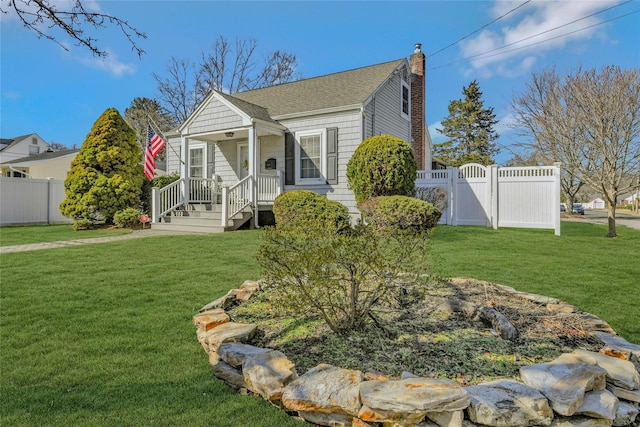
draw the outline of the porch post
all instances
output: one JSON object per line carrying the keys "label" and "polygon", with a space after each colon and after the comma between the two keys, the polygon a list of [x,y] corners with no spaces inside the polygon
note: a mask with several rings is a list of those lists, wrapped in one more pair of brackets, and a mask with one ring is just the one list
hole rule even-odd
{"label": "porch post", "polygon": [[255,123],[253,123],[248,133],[248,155],[249,171],[251,178],[250,186],[251,190],[250,200],[253,204],[254,210],[254,224],[257,229],[259,227],[258,220],[258,215],[259,209],[257,201],[257,196],[258,192],[257,185],[257,179],[259,168],[257,156],[257,132]]}
{"label": "porch post", "polygon": [[181,135],[181,156],[182,160],[180,171],[180,176],[182,179],[181,189],[182,197],[182,202],[184,206],[188,205],[189,201],[189,190],[190,186],[189,181],[189,173],[190,167],[189,163],[190,159],[189,152],[189,139]]}

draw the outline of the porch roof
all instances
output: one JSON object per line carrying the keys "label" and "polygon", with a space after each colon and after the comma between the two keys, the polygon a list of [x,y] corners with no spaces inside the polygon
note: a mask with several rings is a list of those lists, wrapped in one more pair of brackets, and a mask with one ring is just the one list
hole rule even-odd
{"label": "porch roof", "polygon": [[233,96],[227,96],[230,102],[241,100],[268,113],[270,119],[276,119],[280,116],[328,109],[350,105],[363,104],[387,79],[394,71],[407,62],[405,58],[384,63],[331,74],[234,94]]}

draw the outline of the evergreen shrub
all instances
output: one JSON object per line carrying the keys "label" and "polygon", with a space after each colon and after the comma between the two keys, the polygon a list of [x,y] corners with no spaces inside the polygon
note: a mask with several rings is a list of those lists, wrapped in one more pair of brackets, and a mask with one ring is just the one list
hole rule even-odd
{"label": "evergreen shrub", "polygon": [[114,218],[114,224],[119,228],[133,228],[139,224],[140,215],[140,211],[136,209],[132,208],[126,208],[115,213]]}
{"label": "evergreen shrub", "polygon": [[418,232],[428,232],[436,226],[441,216],[441,211],[432,204],[428,202],[410,197],[402,196],[382,196],[370,198],[359,204],[359,208],[363,214],[366,221],[373,225],[378,230],[390,228],[400,230],[408,230]]}
{"label": "evergreen shrub", "polygon": [[360,203],[371,197],[396,195],[413,196],[415,192],[415,182],[417,175],[417,165],[413,151],[407,142],[389,135],[372,136],[363,141],[357,148],[347,165],[347,177],[350,187],[353,191],[357,202]]}
{"label": "evergreen shrub", "polygon": [[296,190],[289,192],[283,193],[275,199],[273,209],[277,227],[283,229],[299,229],[303,231],[313,229],[331,231],[339,231],[350,227],[350,218],[348,210],[345,206],[338,202],[332,201],[317,193],[307,190]]}

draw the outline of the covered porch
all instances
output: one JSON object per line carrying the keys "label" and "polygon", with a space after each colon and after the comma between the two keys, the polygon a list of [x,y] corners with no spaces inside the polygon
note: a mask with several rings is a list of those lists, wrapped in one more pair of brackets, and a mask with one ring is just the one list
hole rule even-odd
{"label": "covered porch", "polygon": [[[259,226],[259,210],[270,210],[274,200],[284,189],[284,127],[275,121],[258,119],[249,115],[229,104],[224,96],[219,98],[218,103],[227,110],[217,112],[219,116],[233,114],[230,120],[215,119],[187,121],[179,130],[179,179],[166,187],[152,189],[152,223],[156,225],[176,221],[175,216],[196,216],[188,212],[208,212],[207,220],[224,229],[237,228],[237,223],[251,218],[255,226]],[[205,115],[206,111],[200,111],[200,116]],[[202,223],[204,214],[199,217]]]}

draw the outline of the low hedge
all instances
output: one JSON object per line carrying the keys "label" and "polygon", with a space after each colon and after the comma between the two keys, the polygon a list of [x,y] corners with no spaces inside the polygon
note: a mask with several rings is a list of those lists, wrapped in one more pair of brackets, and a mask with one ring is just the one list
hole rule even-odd
{"label": "low hedge", "polygon": [[379,229],[391,228],[403,230],[429,231],[435,227],[440,219],[442,212],[429,202],[406,196],[382,196],[368,199],[358,205],[366,221]]}
{"label": "low hedge", "polygon": [[348,210],[345,206],[338,202],[329,200],[326,197],[314,192],[306,190],[298,190],[284,193],[275,198],[273,210],[277,227],[282,229],[287,228],[315,229],[337,231],[350,227],[350,218]]}

